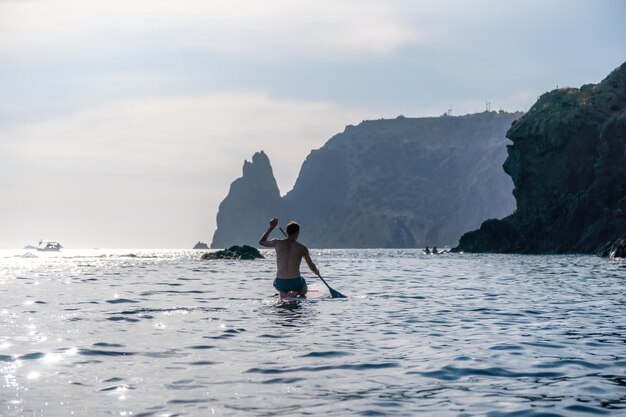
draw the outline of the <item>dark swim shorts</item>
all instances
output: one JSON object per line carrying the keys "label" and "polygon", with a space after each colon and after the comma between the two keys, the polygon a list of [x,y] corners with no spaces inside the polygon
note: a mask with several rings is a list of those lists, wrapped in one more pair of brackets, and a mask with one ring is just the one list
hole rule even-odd
{"label": "dark swim shorts", "polygon": [[275,288],[279,291],[284,292],[304,292],[307,290],[307,286],[306,281],[301,276],[297,278],[287,279],[275,278],[273,284]]}

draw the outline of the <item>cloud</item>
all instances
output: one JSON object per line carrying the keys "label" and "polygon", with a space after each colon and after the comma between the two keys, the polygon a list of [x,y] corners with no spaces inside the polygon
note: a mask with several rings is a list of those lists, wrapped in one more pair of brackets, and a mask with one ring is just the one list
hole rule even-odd
{"label": "cloud", "polygon": [[[88,161],[96,164],[113,163],[134,164],[151,168],[170,167],[176,168],[181,161],[199,167],[220,154],[220,161],[214,161],[212,166],[228,167],[233,159],[242,163],[242,157],[262,149],[276,155],[280,165],[280,156],[295,152],[308,152],[311,148],[318,147],[347,123],[359,118],[359,112],[326,102],[306,102],[274,99],[260,93],[224,93],[198,96],[135,99],[112,103],[80,111],[72,115],[51,120],[10,127],[0,131],[0,144],[6,152],[30,158],[67,163],[74,161]],[[300,164],[285,162],[284,166]]]}
{"label": "cloud", "polygon": [[159,47],[167,49],[186,48],[211,50],[227,54],[266,54],[272,51],[280,53],[323,51],[382,53],[429,39],[423,27],[418,27],[405,20],[397,2],[388,2],[368,0],[335,2],[330,0],[305,1],[271,0],[260,2],[241,0],[225,0],[172,2],[163,0],[123,1],[46,0],[42,1],[13,1],[0,3],[0,52],[17,54],[23,57],[28,52],[35,54],[60,54],[80,50],[96,52],[105,48]]}
{"label": "cloud", "polygon": [[[241,175],[242,162],[258,150],[265,150],[270,158],[282,193],[287,192],[295,181],[300,165],[311,149],[319,147],[348,123],[356,123],[371,115],[325,102],[305,102],[275,99],[260,93],[234,93],[170,98],[152,98],[129,100],[84,110],[68,116],[46,121],[15,126],[0,130],[1,168],[0,192],[11,197],[0,204],[3,219],[21,219],[3,226],[3,239],[14,238],[14,244],[24,244],[20,229],[28,222],[28,230],[51,228],[49,216],[53,216],[55,230],[45,235],[77,236],[74,244],[106,246],[124,243],[131,246],[186,246],[196,238],[210,239],[218,204],[225,196],[232,181]],[[135,231],[131,237],[121,235],[124,228]],[[88,235],[99,242],[85,242]],[[80,233],[89,227],[94,233]]]}

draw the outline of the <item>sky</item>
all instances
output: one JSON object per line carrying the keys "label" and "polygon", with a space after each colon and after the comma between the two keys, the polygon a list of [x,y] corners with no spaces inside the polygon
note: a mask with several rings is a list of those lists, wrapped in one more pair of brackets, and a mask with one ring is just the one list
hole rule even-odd
{"label": "sky", "polygon": [[437,116],[451,109],[453,116],[483,111],[488,100],[494,110],[528,110],[540,94],[558,87],[597,83],[626,59],[626,2],[622,0],[514,0],[510,1],[392,0],[187,0],[183,2],[156,0],[0,0],[0,248],[19,248],[46,239],[59,241],[67,248],[191,248],[198,240],[211,243],[218,205],[227,194],[231,182],[241,176],[243,162],[262,149],[269,155],[281,193],[290,191],[306,156],[348,125],[368,119]]}

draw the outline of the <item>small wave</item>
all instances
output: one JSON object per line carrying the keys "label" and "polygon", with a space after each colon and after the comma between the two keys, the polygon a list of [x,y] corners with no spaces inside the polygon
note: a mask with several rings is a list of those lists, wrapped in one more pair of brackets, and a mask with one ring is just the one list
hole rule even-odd
{"label": "small wave", "polygon": [[106,319],[110,321],[123,322],[131,322],[129,323],[135,322],[139,322],[140,320],[136,318],[131,318],[120,316],[113,316]]}
{"label": "small wave", "polygon": [[497,313],[501,310],[490,308],[485,307],[482,307],[478,308],[470,309],[469,311],[481,313]]}
{"label": "small wave", "polygon": [[385,298],[390,299],[388,298],[396,299],[417,300],[427,299],[425,298],[427,297],[417,295],[413,296],[403,295],[384,295],[381,297]]}
{"label": "small wave", "polygon": [[498,346],[493,346],[488,349],[493,350],[502,351],[515,350],[523,350],[523,348],[519,346],[513,345],[496,345]]}
{"label": "small wave", "polygon": [[288,338],[291,336],[287,335],[283,335],[265,334],[261,334],[256,337],[262,338],[275,339],[279,339]]}
{"label": "small wave", "polygon": [[172,381],[171,385],[183,385],[189,384],[195,381],[193,380],[195,379],[182,379],[180,380]]}
{"label": "small wave", "polygon": [[113,343],[99,342],[98,343],[94,343],[93,346],[104,347],[125,347],[125,345]]}
{"label": "small wave", "polygon": [[46,355],[46,353],[38,352],[35,352],[31,353],[19,356],[18,359],[23,360],[34,360],[42,358]]}
{"label": "small wave", "polygon": [[167,402],[169,404],[192,404],[205,403],[209,401],[210,400],[204,399],[193,399],[185,400],[179,399],[175,399]]}
{"label": "small wave", "polygon": [[187,362],[188,365],[201,366],[208,365],[212,365],[217,364],[220,362],[206,361],[194,361],[192,362]]}
{"label": "small wave", "polygon": [[119,385],[115,385],[103,388],[98,391],[103,392],[120,390],[131,390],[135,389],[134,387],[129,385],[123,384]]}
{"label": "small wave", "polygon": [[110,257],[132,258],[143,259],[155,259],[160,257],[153,255],[138,255],[134,253],[127,253],[129,254],[114,255],[110,255]]}
{"label": "small wave", "polygon": [[500,411],[493,412],[489,412],[485,415],[488,417],[565,417],[564,415],[555,413],[538,411],[531,409],[521,410],[509,412],[498,412]]}
{"label": "small wave", "polygon": [[204,388],[205,386],[197,384],[182,385],[174,384],[167,384],[166,383],[165,388],[169,390],[182,391],[186,391]]}
{"label": "small wave", "polygon": [[311,352],[307,354],[301,356],[299,356],[304,358],[307,357],[336,357],[347,356],[351,355],[345,352],[337,351],[325,351],[323,352]]}
{"label": "small wave", "polygon": [[214,339],[214,340],[218,339],[231,338],[235,337],[241,333],[247,331],[244,329],[230,329],[222,332],[222,334],[218,336],[203,336],[204,339]]}
{"label": "small wave", "polygon": [[[44,352],[33,352],[27,354],[15,356],[5,355],[0,355],[0,362],[13,362],[17,360],[36,360],[44,358],[47,354]],[[62,352],[68,351],[63,347],[62,349],[57,349],[57,351]]]}
{"label": "small wave", "polygon": [[189,355],[189,353],[180,352],[178,349],[170,349],[163,351],[149,352],[141,353],[140,355],[148,357],[157,358],[178,358],[185,357]]}
{"label": "small wave", "polygon": [[399,366],[399,364],[394,362],[389,363],[370,363],[358,364],[328,365],[316,367],[302,367],[286,369],[260,368],[252,368],[244,372],[246,373],[277,374],[289,373],[296,372],[316,372],[332,370],[354,370],[358,371],[363,370],[394,368]]}
{"label": "small wave", "polygon": [[541,311],[531,310],[524,310],[524,313],[532,315],[540,315],[545,313]]}
{"label": "small wave", "polygon": [[119,382],[124,380],[124,378],[114,377],[107,379],[102,382],[108,383]]}
{"label": "small wave", "polygon": [[151,313],[165,313],[188,312],[192,312],[196,311],[205,312],[211,312],[222,311],[226,308],[216,307],[205,307],[200,306],[196,307],[185,307],[163,308],[142,308],[134,310],[127,310],[111,314],[127,315],[131,315]]}
{"label": "small wave", "polygon": [[603,415],[610,414],[610,412],[609,411],[600,409],[593,407],[581,405],[571,405],[564,408],[567,410],[576,412],[583,413],[586,415],[593,414]]}
{"label": "small wave", "polygon": [[582,360],[569,359],[565,360],[561,360],[545,363],[540,364],[535,366],[537,368],[556,368],[569,365],[577,365],[585,368],[594,369],[604,369],[607,367],[604,365],[596,364]]}
{"label": "small wave", "polygon": [[106,300],[106,302],[111,304],[130,303],[139,303],[139,301],[134,300],[130,299],[120,298],[115,298],[117,299]]}
{"label": "small wave", "polygon": [[292,384],[306,380],[303,378],[274,378],[260,382],[263,384]]}
{"label": "small wave", "polygon": [[161,290],[157,291],[149,291],[143,292],[139,295],[144,296],[148,296],[162,294],[203,294],[207,293],[207,291],[197,290],[189,290],[185,291],[175,290]]}
{"label": "small wave", "polygon": [[561,349],[565,347],[562,345],[549,343],[541,342],[521,342],[521,344],[530,345],[528,346],[544,347],[546,348]]}
{"label": "small wave", "polygon": [[385,416],[389,415],[385,412],[381,412],[374,410],[366,410],[368,411],[364,411],[358,412],[358,415],[368,417]]}
{"label": "small wave", "polygon": [[507,377],[508,378],[555,378],[562,377],[563,373],[553,372],[513,372],[500,367],[482,368],[459,368],[452,366],[446,366],[436,371],[421,372],[413,371],[406,374],[418,374],[426,377],[448,381],[457,380],[467,376]]}
{"label": "small wave", "polygon": [[[155,414],[159,412],[163,409],[162,407],[158,407],[158,410],[156,411],[148,411],[135,414],[135,417],[151,417],[155,415]],[[156,407],[151,407],[154,408]]]}
{"label": "small wave", "polygon": [[79,349],[78,353],[82,355],[89,356],[131,356],[136,354],[136,352],[129,352],[119,351],[105,350],[83,349]]}

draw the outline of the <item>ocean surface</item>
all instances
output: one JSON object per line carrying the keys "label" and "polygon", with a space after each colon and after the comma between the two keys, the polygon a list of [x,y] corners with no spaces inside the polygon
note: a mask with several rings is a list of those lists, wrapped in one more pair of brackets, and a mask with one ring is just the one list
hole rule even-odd
{"label": "ocean surface", "polygon": [[[345,299],[321,298],[298,302],[279,302],[273,298],[274,254],[268,250],[264,261],[202,261],[201,252],[188,250],[64,250],[57,254],[21,250],[0,250],[0,416],[479,416],[500,417],[626,415],[626,264],[590,256],[426,255],[416,250],[312,250],[312,255],[330,286],[349,297]],[[318,279],[303,270],[310,286],[323,289]]]}

